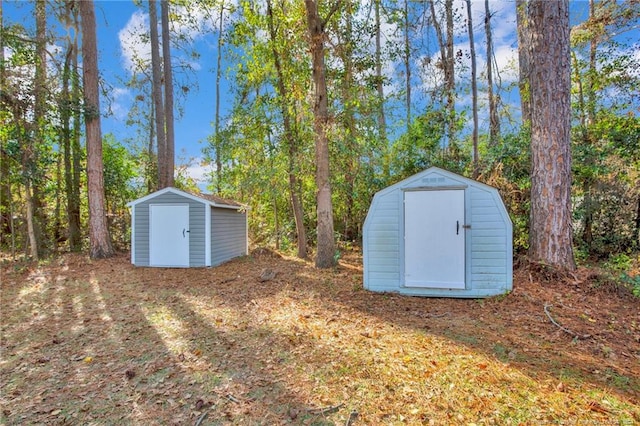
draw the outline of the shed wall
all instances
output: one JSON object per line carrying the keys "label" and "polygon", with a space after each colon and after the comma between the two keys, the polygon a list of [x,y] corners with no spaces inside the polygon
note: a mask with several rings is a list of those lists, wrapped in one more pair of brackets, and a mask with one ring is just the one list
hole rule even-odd
{"label": "shed wall", "polygon": [[471,216],[471,228],[469,234],[471,241],[471,249],[470,258],[466,260],[470,263],[470,282],[472,288],[481,290],[492,289],[498,289],[502,293],[512,286],[512,226],[510,220],[504,217],[499,204],[501,200],[495,198],[495,193],[476,187],[470,187],[468,210]]}
{"label": "shed wall", "polygon": [[369,289],[375,291],[396,291],[400,286],[400,266],[401,262],[400,251],[400,219],[402,215],[400,209],[402,192],[398,190],[384,194],[379,193],[375,196],[365,222],[363,239],[364,255],[365,286]]}
{"label": "shed wall", "polygon": [[[364,284],[367,289],[380,292],[396,292],[413,295],[469,297],[481,297],[507,292],[512,286],[512,225],[497,191],[487,186],[463,177],[437,170],[424,172],[379,192],[375,196],[365,221],[363,238]],[[466,257],[466,289],[459,290],[403,287],[404,251],[404,222],[403,191],[425,188],[436,189],[440,187],[460,187],[465,189],[465,221],[472,227],[467,230]]]}
{"label": "shed wall", "polygon": [[149,266],[149,231],[150,227],[149,216],[149,205],[154,204],[189,204],[189,220],[190,232],[189,236],[190,256],[190,266],[205,266],[205,204],[196,201],[182,196],[178,194],[167,192],[135,205],[135,235],[131,236],[135,239],[134,250],[135,248],[135,264],[139,266]]}
{"label": "shed wall", "polygon": [[247,243],[246,239],[247,225],[247,216],[246,212],[229,209],[219,208],[212,207],[211,220],[211,265],[215,266],[233,258],[245,255],[247,254]]}

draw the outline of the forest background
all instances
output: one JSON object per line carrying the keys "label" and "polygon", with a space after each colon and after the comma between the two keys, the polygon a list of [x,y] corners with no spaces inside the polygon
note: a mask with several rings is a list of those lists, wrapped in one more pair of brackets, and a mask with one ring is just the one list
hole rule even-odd
{"label": "forest background", "polygon": [[[530,238],[531,162],[530,132],[525,113],[529,92],[523,62],[498,63],[494,40],[506,37],[494,15],[503,3],[484,1],[367,1],[324,2],[318,5],[323,21],[327,103],[326,132],[334,230],[339,249],[357,244],[373,193],[434,164],[498,187],[514,222],[514,249],[521,254],[528,250]],[[143,47],[131,63],[131,72],[122,81],[135,99],[127,113],[128,132],[106,133],[102,139],[105,207],[110,238],[117,249],[128,249],[130,226],[126,203],[166,184],[164,147],[157,122],[161,109],[153,80],[173,83],[165,94],[176,95],[173,110],[179,118],[198,81],[193,78],[202,53],[194,49],[196,38],[206,31],[218,48],[210,76],[216,87],[213,101],[203,108],[210,112],[212,127],[202,154],[212,170],[209,191],[249,205],[251,243],[307,256],[317,241],[316,119],[311,41],[304,1],[235,2],[215,1],[182,2],[160,2],[166,18],[160,31],[170,49],[162,53],[168,80],[154,72],[152,49]],[[73,2],[20,2],[20,6],[34,11],[25,22],[2,19],[1,130],[0,236],[2,248],[15,255],[47,256],[60,250],[83,251],[90,244],[86,149],[82,121],[95,116],[82,104],[80,15]],[[571,135],[572,167],[571,207],[575,254],[578,261],[598,260],[627,271],[640,246],[640,55],[637,2],[592,1],[572,3],[571,53],[572,123]],[[175,168],[175,187],[198,192],[199,184],[188,174],[189,161]],[[99,115],[106,119],[112,112],[113,85],[102,79]],[[142,31],[138,44],[149,47],[155,35]],[[156,2],[135,2],[144,16]],[[160,28],[152,17],[146,28]],[[508,101],[515,92],[519,105]]]}

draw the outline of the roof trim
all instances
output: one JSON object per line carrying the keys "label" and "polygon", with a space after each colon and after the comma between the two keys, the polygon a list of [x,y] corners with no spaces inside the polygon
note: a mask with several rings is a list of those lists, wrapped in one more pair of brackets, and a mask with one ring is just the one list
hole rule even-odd
{"label": "roof trim", "polygon": [[419,172],[378,191],[381,195],[392,191],[405,185],[410,181],[416,180],[426,175],[436,172],[444,175],[454,180],[461,180],[465,181],[470,185],[483,187],[488,190],[497,191],[497,188],[484,183],[444,169],[434,166],[432,166],[420,172]]}
{"label": "roof trim", "polygon": [[130,202],[126,204],[128,207],[132,207],[138,204],[149,200],[166,193],[173,193],[203,204],[208,205],[212,207],[223,208],[229,209],[238,210],[246,209],[246,207],[241,205],[235,205],[225,204],[206,199],[189,193],[178,189],[173,187],[167,187],[149,194],[138,199]]}

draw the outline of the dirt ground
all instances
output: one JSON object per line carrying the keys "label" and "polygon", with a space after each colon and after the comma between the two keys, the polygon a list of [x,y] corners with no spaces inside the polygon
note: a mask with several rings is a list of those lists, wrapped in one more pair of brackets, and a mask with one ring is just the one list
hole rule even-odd
{"label": "dirt ground", "polygon": [[215,268],[173,269],[132,267],[127,254],[95,262],[82,255],[65,255],[44,265],[5,262],[2,266],[0,392],[1,424],[188,424],[192,425],[245,424],[365,424],[640,424],[640,300],[588,268],[562,278],[530,265],[517,267],[510,295],[478,300],[409,297],[363,291],[361,255],[356,252],[346,254],[335,269],[318,270],[310,263],[262,249]]}

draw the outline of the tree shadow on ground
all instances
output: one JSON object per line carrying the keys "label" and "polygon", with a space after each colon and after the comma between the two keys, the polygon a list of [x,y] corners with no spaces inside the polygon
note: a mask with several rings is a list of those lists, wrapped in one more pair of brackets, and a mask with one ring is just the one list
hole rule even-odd
{"label": "tree shadow on ground", "polygon": [[[540,285],[523,280],[509,296],[484,300],[432,299],[373,293],[362,290],[361,264],[357,257],[348,258],[332,270],[317,270],[308,262],[276,256],[248,256],[214,268],[188,269],[136,268],[124,256],[95,262],[79,256],[64,256],[55,265],[10,273],[3,268],[2,295],[2,419],[5,423],[192,424],[201,419],[203,424],[322,424],[345,423],[357,409],[361,424],[423,423],[493,417],[512,406],[520,407],[524,419],[546,409],[576,409],[573,404],[610,420],[615,410],[585,401],[562,400],[565,389],[589,387],[583,396],[596,389],[617,395],[637,409],[638,362],[619,362],[624,355],[638,356],[638,349],[612,343],[612,335],[638,325],[636,300],[620,301],[629,314],[588,339],[574,339],[552,324],[543,312],[544,303],[553,303],[560,321],[586,312],[585,324],[603,321],[591,295],[584,292],[541,291]],[[557,401],[531,401],[523,388],[536,392],[547,388]],[[473,407],[466,417],[450,418],[463,407]]]}

